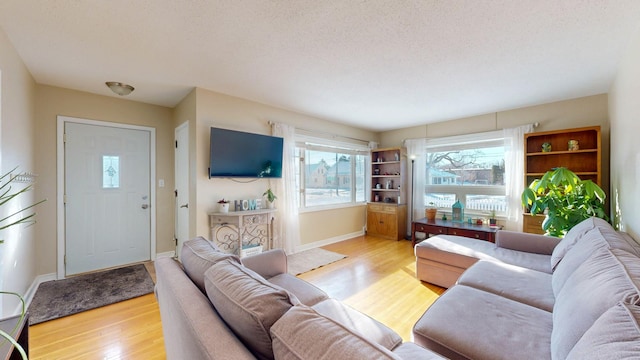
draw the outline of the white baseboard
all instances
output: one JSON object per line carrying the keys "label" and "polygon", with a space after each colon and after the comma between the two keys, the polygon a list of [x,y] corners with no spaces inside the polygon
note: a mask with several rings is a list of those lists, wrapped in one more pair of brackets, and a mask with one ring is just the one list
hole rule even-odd
{"label": "white baseboard", "polygon": [[322,240],[307,244],[300,245],[295,247],[294,253],[297,253],[306,250],[323,246],[350,239],[356,237],[364,235],[364,231],[358,231],[356,232],[342,235],[335,237]]}
{"label": "white baseboard", "polygon": [[[26,308],[28,308],[34,297],[38,287],[40,284],[48,281],[57,280],[56,273],[51,273],[37,276],[24,294],[23,299],[24,299]],[[15,314],[20,314],[22,310],[20,303],[16,310]]]}
{"label": "white baseboard", "polygon": [[156,259],[160,258],[171,257],[175,257],[175,251],[168,251],[170,252],[157,253],[156,255]]}

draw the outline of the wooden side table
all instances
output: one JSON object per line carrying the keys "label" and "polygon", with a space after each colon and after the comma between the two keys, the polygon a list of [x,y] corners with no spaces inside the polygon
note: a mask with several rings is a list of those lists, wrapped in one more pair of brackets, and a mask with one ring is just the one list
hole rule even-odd
{"label": "wooden side table", "polygon": [[[14,316],[0,320],[0,328],[5,332],[10,334],[16,328],[16,324],[18,325],[15,338],[18,343],[24,350],[28,357],[29,355],[28,341],[29,337],[28,332],[29,328],[28,323],[28,312],[20,322],[20,315]],[[0,338],[0,343],[3,343],[0,347],[0,359],[9,360],[21,360],[22,358],[19,352],[4,338]]]}
{"label": "wooden side table", "polygon": [[503,226],[494,226],[471,224],[465,222],[461,223],[438,219],[432,220],[427,220],[426,217],[412,222],[412,229],[411,233],[412,237],[412,246],[416,246],[416,232],[423,232],[427,234],[431,234],[454,235],[468,237],[491,242],[495,242],[495,233],[500,230]]}

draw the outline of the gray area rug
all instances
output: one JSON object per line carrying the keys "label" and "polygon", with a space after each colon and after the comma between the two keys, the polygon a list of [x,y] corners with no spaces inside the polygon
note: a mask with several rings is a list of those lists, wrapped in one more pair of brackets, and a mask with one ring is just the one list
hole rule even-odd
{"label": "gray area rug", "polygon": [[292,275],[298,275],[337,261],[345,258],[348,256],[319,248],[314,248],[287,256],[288,262],[288,272]]}
{"label": "gray area rug", "polygon": [[28,309],[31,325],[115,303],[151,293],[154,289],[154,283],[143,264],[72,277],[67,279],[51,281],[40,284]]}

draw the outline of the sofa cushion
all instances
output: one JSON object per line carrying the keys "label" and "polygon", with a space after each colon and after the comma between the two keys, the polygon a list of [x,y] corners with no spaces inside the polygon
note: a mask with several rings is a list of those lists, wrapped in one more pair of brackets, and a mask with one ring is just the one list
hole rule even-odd
{"label": "sofa cushion", "polygon": [[269,282],[253,271],[233,261],[223,260],[211,266],[205,273],[205,286],[208,297],[222,318],[233,331],[259,359],[273,359],[273,354],[271,345],[270,328],[275,322],[294,305],[300,304],[296,297],[280,287]]}
{"label": "sofa cushion", "polygon": [[605,311],[620,301],[631,304],[640,304],[640,291],[638,287],[640,280],[640,258],[625,251],[617,249],[609,249],[605,247],[596,249],[592,256],[588,258],[573,272],[557,295],[553,313],[553,321],[554,325],[551,337],[551,350],[554,359],[564,359],[582,336]]}
{"label": "sofa cushion", "polygon": [[640,247],[628,234],[616,231],[612,227],[598,226],[587,232],[580,238],[566,254],[557,266],[553,274],[553,279],[552,284],[555,294],[557,294],[573,271],[589,257],[592,255],[596,248],[605,247],[612,249],[620,249],[640,257]]}
{"label": "sofa cushion", "polygon": [[593,255],[594,251],[599,248],[604,248],[608,247],[600,228],[594,228],[584,233],[579,242],[576,242],[557,265],[553,273],[552,280],[552,287],[555,295],[557,295],[573,272],[588,258]]}
{"label": "sofa cushion", "polygon": [[281,287],[295,295],[302,304],[309,306],[314,305],[324,300],[328,299],[328,295],[323,291],[315,286],[299,278],[287,273],[283,273],[275,276],[268,279],[268,281]]}
{"label": "sofa cushion", "polygon": [[202,237],[196,237],[183,243],[181,254],[181,262],[189,278],[199,287],[201,291],[205,292],[204,277],[204,273],[212,265],[221,260],[228,260],[240,263],[240,259],[235,255],[222,252],[213,242],[207,240]]}
{"label": "sofa cushion", "polygon": [[311,308],[302,305],[293,307],[276,322],[271,328],[271,336],[273,340],[273,351],[276,359],[292,360],[321,358],[330,359],[400,359],[387,349],[377,344],[366,336],[362,336],[330,318],[320,314]]}
{"label": "sofa cushion", "polygon": [[328,299],[317,304],[312,307],[318,313],[338,323],[368,339],[392,351],[397,346],[402,343],[402,338],[395,332],[383,324],[368,316],[334,299]]}
{"label": "sofa cushion", "polygon": [[618,303],[603,314],[587,331],[576,344],[567,356],[567,360],[596,359],[634,359],[639,356],[640,348],[640,306]]}
{"label": "sofa cushion", "polygon": [[558,264],[566,254],[576,243],[585,234],[589,231],[597,227],[612,227],[605,220],[595,217],[586,219],[576,225],[571,229],[569,231],[555,248],[551,256],[551,268],[555,269]]}
{"label": "sofa cushion", "polygon": [[550,359],[550,338],[552,327],[552,315],[546,311],[490,293],[463,285],[457,285],[449,289],[432,304],[415,325],[413,330],[414,342],[449,358],[456,359],[481,359],[485,360],[512,359]]}
{"label": "sofa cushion", "polygon": [[464,272],[458,280],[458,284],[469,286],[498,295],[551,312],[555,301],[555,299],[551,285],[552,274],[537,271],[499,262],[479,261]]}

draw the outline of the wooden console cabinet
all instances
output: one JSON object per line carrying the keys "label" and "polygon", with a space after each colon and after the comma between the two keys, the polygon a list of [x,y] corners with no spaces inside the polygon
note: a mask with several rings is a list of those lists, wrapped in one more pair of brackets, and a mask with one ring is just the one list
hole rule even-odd
{"label": "wooden console cabinet", "polygon": [[542,227],[542,223],[546,217],[540,214],[535,216],[528,213],[524,213],[523,216],[523,232],[535,234],[543,234],[545,233]]}
{"label": "wooden console cabinet", "polygon": [[444,220],[434,219],[436,220],[428,220],[424,218],[412,222],[412,246],[416,246],[416,232],[421,232],[426,234],[443,235],[454,235],[492,242],[495,242],[495,235],[503,226],[497,226],[479,225],[471,223],[460,223]]}
{"label": "wooden console cabinet", "polygon": [[272,248],[272,228],[276,209],[257,209],[259,210],[236,211],[232,211],[225,213],[216,212],[208,214],[209,218],[211,239],[222,251],[242,256],[242,247],[260,245],[265,251]]}
{"label": "wooden console cabinet", "polygon": [[389,239],[394,239],[399,240],[404,238],[404,234],[406,231],[407,207],[406,205],[390,204],[379,204],[369,203],[367,206],[367,234]]}

